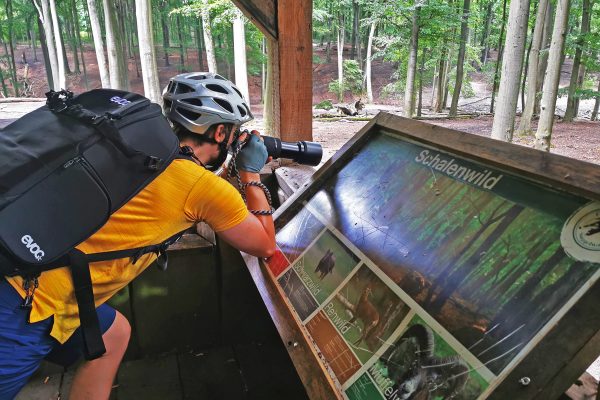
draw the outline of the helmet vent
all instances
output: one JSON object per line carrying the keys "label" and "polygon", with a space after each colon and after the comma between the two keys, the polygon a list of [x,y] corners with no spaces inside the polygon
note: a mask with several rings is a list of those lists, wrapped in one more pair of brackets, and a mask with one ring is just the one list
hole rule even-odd
{"label": "helmet vent", "polygon": [[191,98],[187,99],[181,99],[181,102],[196,106],[200,107],[203,105],[201,100],[197,98]]}
{"label": "helmet vent", "polygon": [[196,75],[188,77],[188,79],[197,80],[202,80],[206,79],[206,76],[204,75]]}
{"label": "helmet vent", "polygon": [[237,106],[237,107],[239,111],[241,116],[244,117],[247,115],[247,111],[242,107],[241,106]]}
{"label": "helmet vent", "polygon": [[193,121],[198,119],[198,118],[202,116],[200,115],[202,114],[182,108],[179,108],[178,106],[177,111],[186,118]]}
{"label": "helmet vent", "polygon": [[221,93],[225,94],[229,94],[229,92],[227,90],[227,89],[220,85],[216,84],[208,84],[207,83],[206,88],[212,91]]}
{"label": "helmet vent", "polygon": [[243,99],[243,95],[241,93],[236,87],[232,86],[232,87],[237,94],[238,94],[241,99]]}
{"label": "helmet vent", "polygon": [[216,74],[215,74],[214,78],[217,79],[222,80],[226,80],[225,78],[220,75]]}
{"label": "helmet vent", "polygon": [[227,111],[228,111],[231,113],[233,113],[233,108],[231,104],[227,101],[222,99],[216,98],[212,99],[220,106]]}
{"label": "helmet vent", "polygon": [[177,83],[174,94],[180,94],[191,93],[195,92],[195,89],[192,87],[188,85],[181,83]]}
{"label": "helmet vent", "polygon": [[172,94],[174,91],[174,89],[175,85],[173,81],[170,81],[168,85],[167,92]]}
{"label": "helmet vent", "polygon": [[168,111],[171,109],[172,101],[165,99],[164,100],[164,109]]}

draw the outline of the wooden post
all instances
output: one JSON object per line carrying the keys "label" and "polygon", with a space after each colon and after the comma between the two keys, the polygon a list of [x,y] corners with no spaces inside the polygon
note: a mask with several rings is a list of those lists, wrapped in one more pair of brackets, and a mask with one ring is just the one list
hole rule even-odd
{"label": "wooden post", "polygon": [[246,16],[265,34],[267,41],[268,64],[265,109],[266,133],[287,141],[312,140],[312,0],[232,0]]}
{"label": "wooden post", "polygon": [[312,140],[312,0],[279,0],[277,9],[278,17],[279,72],[280,124],[280,136],[282,140],[290,141],[303,140]]}

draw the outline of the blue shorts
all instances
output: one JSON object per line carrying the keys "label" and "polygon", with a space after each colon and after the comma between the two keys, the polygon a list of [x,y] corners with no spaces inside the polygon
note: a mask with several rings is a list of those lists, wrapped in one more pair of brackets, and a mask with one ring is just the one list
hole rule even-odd
{"label": "blue shorts", "polygon": [[[68,367],[73,364],[83,356],[83,347],[82,335],[79,329],[62,345],[49,335],[53,324],[53,317],[36,323],[28,323],[29,310],[20,307],[23,300],[13,287],[4,279],[0,276],[0,400],[12,400],[27,382],[29,378],[37,369],[43,359]],[[106,332],[115,320],[116,311],[107,305],[103,305],[97,308],[102,333]]]}

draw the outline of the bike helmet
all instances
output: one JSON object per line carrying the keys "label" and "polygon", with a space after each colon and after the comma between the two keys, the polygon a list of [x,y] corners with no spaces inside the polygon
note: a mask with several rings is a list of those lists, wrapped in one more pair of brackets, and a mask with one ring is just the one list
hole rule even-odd
{"label": "bike helmet", "polygon": [[250,108],[244,99],[240,91],[232,82],[217,74],[204,72],[180,74],[172,78],[163,92],[164,110],[165,115],[171,122],[179,124],[189,131],[199,134],[204,134],[211,125],[227,123],[240,125],[253,119]]}

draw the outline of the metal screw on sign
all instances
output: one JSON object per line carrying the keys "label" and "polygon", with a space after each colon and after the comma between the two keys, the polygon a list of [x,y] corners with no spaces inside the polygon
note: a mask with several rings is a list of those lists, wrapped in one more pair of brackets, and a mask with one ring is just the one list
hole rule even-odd
{"label": "metal screw on sign", "polygon": [[523,386],[527,386],[531,383],[531,379],[528,377],[522,377],[518,382]]}

